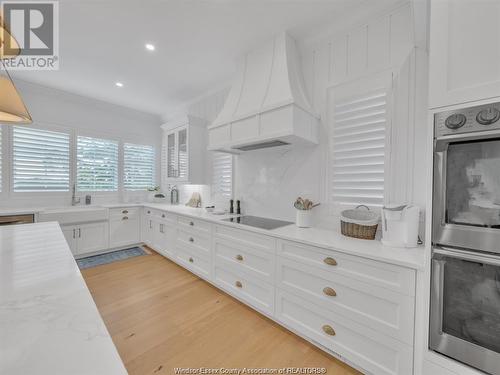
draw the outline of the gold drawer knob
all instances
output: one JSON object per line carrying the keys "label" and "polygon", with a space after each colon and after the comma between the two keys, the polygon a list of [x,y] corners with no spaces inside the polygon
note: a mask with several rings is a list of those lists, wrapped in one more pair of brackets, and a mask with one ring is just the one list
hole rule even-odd
{"label": "gold drawer knob", "polygon": [[129,217],[125,216],[121,219],[124,220],[128,220],[128,218]]}
{"label": "gold drawer knob", "polygon": [[189,262],[193,263],[194,261],[194,260],[191,256],[189,259]]}
{"label": "gold drawer knob", "polygon": [[162,218],[165,218],[165,214],[162,214]]}
{"label": "gold drawer knob", "polygon": [[122,213],[124,214],[126,214],[130,211],[126,210],[123,210]]}
{"label": "gold drawer knob", "polygon": [[189,240],[189,242],[194,242],[194,238],[192,237],[190,237]]}
{"label": "gold drawer knob", "polygon": [[337,295],[335,290],[333,288],[329,287],[325,287],[323,290],[323,292],[324,294],[329,296],[333,296],[333,297]]}
{"label": "gold drawer knob", "polygon": [[192,220],[189,224],[190,226],[194,226],[194,222]]}
{"label": "gold drawer knob", "polygon": [[322,328],[323,332],[331,336],[335,336],[336,334],[335,330],[329,325],[323,325]]}
{"label": "gold drawer knob", "polygon": [[237,256],[236,254],[236,260],[241,261],[243,261],[244,257],[243,259],[243,256],[238,254]]}
{"label": "gold drawer knob", "polygon": [[242,283],[240,281],[236,281],[235,284],[236,287],[241,288],[243,287]]}
{"label": "gold drawer knob", "polygon": [[328,257],[324,259],[324,263],[328,265],[335,266],[337,265],[337,261],[334,259],[330,257]]}

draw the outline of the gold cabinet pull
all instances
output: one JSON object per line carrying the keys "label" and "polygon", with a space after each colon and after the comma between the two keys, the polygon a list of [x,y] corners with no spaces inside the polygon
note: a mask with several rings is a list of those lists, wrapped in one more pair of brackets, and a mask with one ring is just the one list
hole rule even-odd
{"label": "gold cabinet pull", "polygon": [[236,260],[241,261],[243,261],[243,256],[238,254],[237,256],[236,254]]}
{"label": "gold cabinet pull", "polygon": [[162,214],[162,218],[165,218],[165,214]]}
{"label": "gold cabinet pull", "polygon": [[242,283],[240,281],[236,281],[235,284],[236,287],[241,288],[243,287]]}
{"label": "gold cabinet pull", "polygon": [[330,287],[326,287],[323,289],[323,293],[326,295],[331,296],[333,297],[337,295],[336,291],[332,288]]}
{"label": "gold cabinet pull", "polygon": [[190,221],[189,225],[192,226],[194,226],[194,222],[192,221]]}
{"label": "gold cabinet pull", "polygon": [[191,256],[189,259],[189,262],[193,263],[194,261],[194,260]]}
{"label": "gold cabinet pull", "polygon": [[121,219],[124,220],[128,220],[128,218],[129,217],[125,216]]}
{"label": "gold cabinet pull", "polygon": [[122,213],[124,214],[126,214],[130,211],[126,210],[123,210]]}
{"label": "gold cabinet pull", "polygon": [[331,336],[335,336],[336,334],[335,330],[329,325],[323,325],[322,328],[323,332]]}
{"label": "gold cabinet pull", "polygon": [[337,265],[337,261],[334,259],[330,257],[328,257],[324,259],[324,263],[328,265],[335,266]]}
{"label": "gold cabinet pull", "polygon": [[146,212],[149,214],[152,212],[149,210]]}
{"label": "gold cabinet pull", "polygon": [[189,242],[194,242],[194,238],[192,237],[190,237],[189,240]]}

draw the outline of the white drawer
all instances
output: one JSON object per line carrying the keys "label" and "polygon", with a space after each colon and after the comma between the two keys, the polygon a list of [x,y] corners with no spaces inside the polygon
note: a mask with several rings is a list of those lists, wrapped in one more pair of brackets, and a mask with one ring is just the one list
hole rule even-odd
{"label": "white drawer", "polygon": [[242,245],[237,242],[216,238],[214,240],[214,244],[215,264],[223,264],[233,269],[238,272],[243,272],[263,280],[270,283],[274,283],[275,255],[271,253]]}
{"label": "white drawer", "polygon": [[[412,347],[388,336],[383,335],[366,326],[357,323],[339,314],[334,314],[320,307],[306,302],[301,298],[289,293],[277,289],[276,317],[282,323],[356,364],[371,373],[378,374],[404,375],[412,374],[413,359],[412,352]],[[326,333],[330,329],[328,327],[332,328],[334,332]]]}
{"label": "white drawer", "polygon": [[208,257],[210,256],[211,242],[209,236],[203,235],[196,233],[198,231],[192,231],[184,230],[178,227],[176,241],[177,239],[177,245],[183,247],[191,248],[199,254]]}
{"label": "white drawer", "polygon": [[371,285],[376,285],[400,293],[411,296],[415,296],[415,271],[411,269],[350,255],[343,253],[297,243],[290,241],[279,241],[277,256],[279,257],[286,258],[297,261],[302,264],[309,265],[319,270],[322,270],[362,281]]}
{"label": "white drawer", "polygon": [[251,305],[257,309],[270,315],[274,314],[274,295],[275,287],[258,279],[249,277],[228,269],[220,265],[216,265],[215,268],[214,280],[217,285],[245,302]]}
{"label": "white drawer", "polygon": [[277,282],[279,287],[302,297],[317,305],[330,310],[335,313],[340,313],[359,323],[364,324],[382,333],[412,345],[414,328],[414,298],[374,285],[365,283],[358,280],[290,260],[285,258],[277,259]]}
{"label": "white drawer", "polygon": [[249,246],[253,249],[257,249],[272,252],[274,253],[276,248],[276,241],[273,237],[262,235],[256,234],[249,231],[230,228],[226,226],[220,225],[216,225],[214,233],[216,237],[227,240],[234,241],[243,245]]}
{"label": "white drawer", "polygon": [[210,261],[204,257],[201,257],[194,253],[186,249],[177,248],[176,254],[176,258],[179,263],[187,269],[200,276],[206,279],[210,279]]}
{"label": "white drawer", "polygon": [[120,208],[114,208],[109,210],[109,216],[110,220],[120,220],[125,217],[128,217],[129,219],[136,218],[140,216],[140,210],[142,210],[138,207],[124,207]]}
{"label": "white drawer", "polygon": [[211,224],[208,222],[187,217],[182,216],[178,216],[178,223],[180,228],[189,228],[193,230],[199,231],[201,233],[211,234]]}

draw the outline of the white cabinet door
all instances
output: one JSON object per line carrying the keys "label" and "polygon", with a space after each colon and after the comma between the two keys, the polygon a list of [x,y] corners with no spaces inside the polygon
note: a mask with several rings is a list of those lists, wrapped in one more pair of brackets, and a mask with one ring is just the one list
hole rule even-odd
{"label": "white cabinet door", "polygon": [[146,211],[143,217],[141,230],[142,240],[145,244],[149,246],[153,246],[153,242],[154,224],[152,216]]}
{"label": "white cabinet door", "polygon": [[110,220],[109,228],[110,238],[109,236],[110,244],[110,248],[125,246],[140,243],[140,224],[139,217],[129,217],[123,214],[123,217]]}
{"label": "white cabinet door", "polygon": [[84,224],[78,225],[77,232],[77,243],[78,241],[77,249],[77,253],[80,254],[92,252],[102,250],[108,248],[108,222],[99,222],[95,223]]}
{"label": "white cabinet door", "polygon": [[432,0],[431,5],[430,54],[429,77],[430,75],[429,102],[430,108],[446,106],[500,96],[500,1]]}
{"label": "white cabinet door", "polygon": [[166,144],[166,167],[167,179],[172,182],[184,182],[188,181],[189,173],[188,134],[188,126],[184,126],[173,130],[165,134]]}
{"label": "white cabinet door", "polygon": [[63,233],[72,253],[77,255],[77,239],[76,237],[77,233],[77,229],[75,226],[69,225],[71,226],[62,226],[61,228]]}

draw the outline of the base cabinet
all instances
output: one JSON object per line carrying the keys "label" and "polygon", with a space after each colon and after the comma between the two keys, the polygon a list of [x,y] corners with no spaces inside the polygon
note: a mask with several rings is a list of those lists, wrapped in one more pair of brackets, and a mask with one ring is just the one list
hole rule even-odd
{"label": "base cabinet", "polygon": [[140,232],[141,228],[140,217],[140,213],[141,209],[137,207],[123,207],[125,208],[110,209],[109,230],[109,243],[110,248],[113,248],[136,244],[141,242],[141,236]]}
{"label": "base cabinet", "polygon": [[413,360],[413,346],[403,344],[399,341],[379,333],[367,326],[359,324],[340,314],[333,314],[329,311],[305,301],[301,298],[278,289],[277,294],[276,318],[286,326],[322,345],[326,348],[351,361],[371,373],[392,375],[407,374],[412,374]]}
{"label": "base cabinet", "polygon": [[95,222],[97,223],[92,223],[64,226],[61,227],[64,235],[73,254],[78,255],[95,252],[109,248],[109,243],[108,222]]}

